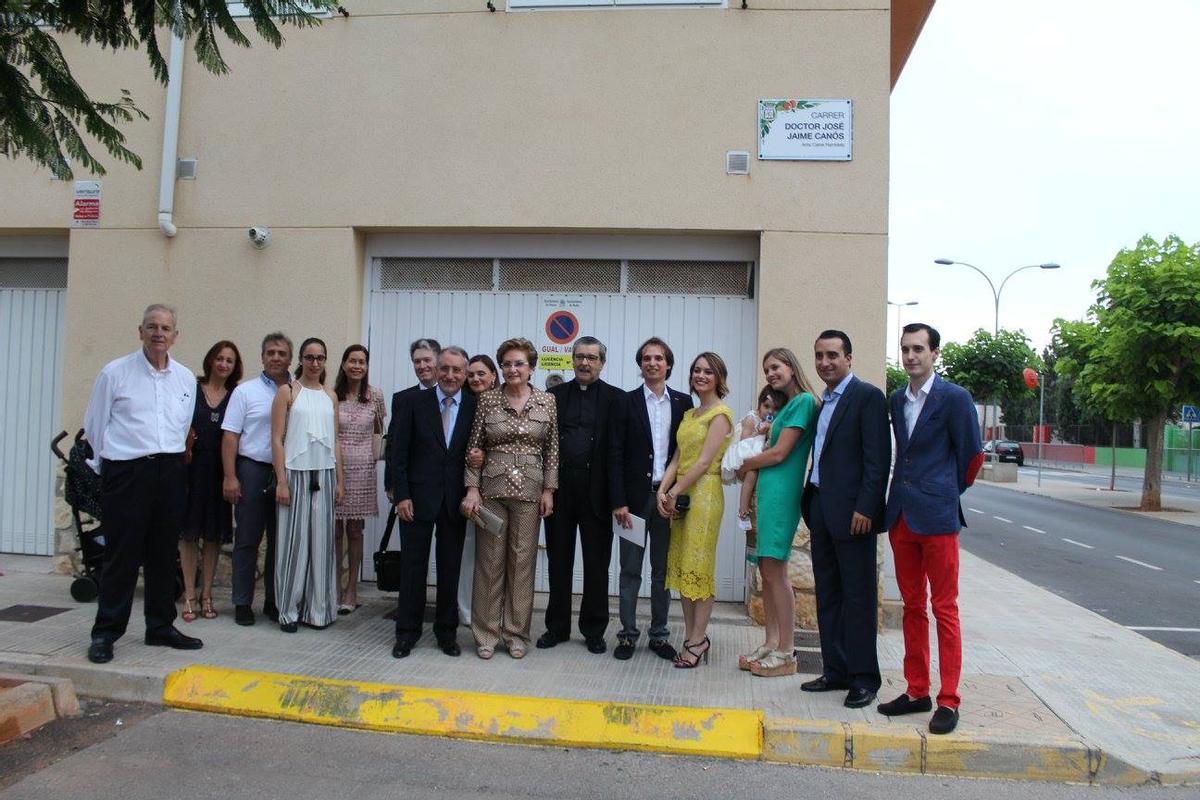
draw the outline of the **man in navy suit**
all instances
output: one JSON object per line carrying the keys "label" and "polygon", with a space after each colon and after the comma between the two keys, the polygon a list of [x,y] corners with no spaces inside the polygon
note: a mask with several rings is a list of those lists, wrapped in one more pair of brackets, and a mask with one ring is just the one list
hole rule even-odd
{"label": "man in navy suit", "polygon": [[550,648],[569,639],[577,528],[582,550],[583,588],[578,625],[590,653],[603,654],[607,648],[604,636],[610,620],[608,588],[613,532],[610,517],[607,458],[610,447],[610,421],[613,406],[624,394],[599,378],[608,352],[604,344],[593,336],[580,336],[572,345],[574,379],[548,389],[556,399],[559,436],[559,487],[556,493],[553,514],[546,520],[546,537],[549,595],[545,617],[547,630],[536,640],[538,649]]}
{"label": "man in navy suit", "polygon": [[410,358],[417,384],[393,393],[389,429],[386,436],[387,450],[385,465],[384,486],[390,500],[392,490],[393,478],[391,471],[393,459],[391,452],[391,445],[394,441],[394,429],[403,399],[409,394],[433,388],[437,383],[437,359],[441,349],[439,342],[433,338],[422,337],[410,343]]}
{"label": "man in navy suit", "polygon": [[936,710],[928,724],[931,734],[949,734],[957,725],[960,701],[958,690],[962,656],[958,610],[959,532],[965,524],[959,497],[972,484],[984,458],[976,410],[968,391],[939,377],[932,368],[940,353],[940,333],[925,323],[913,323],[904,327],[901,342],[902,361],[910,382],[891,396],[890,403],[897,456],[886,511],[886,520],[895,561],[897,581],[903,600],[904,669],[907,692],[877,708],[887,716],[931,711],[929,634],[926,603],[929,596],[937,626],[940,684]]}
{"label": "man in navy suit", "polygon": [[463,389],[469,357],[464,349],[452,345],[441,350],[437,358],[437,382],[431,390],[404,393],[393,415],[389,444],[390,487],[400,525],[401,559],[401,581],[396,618],[396,637],[392,653],[397,659],[408,656],[422,632],[426,582],[432,538],[436,527],[437,595],[434,631],[439,646],[446,655],[457,656],[462,652],[455,638],[458,622],[457,593],[466,521],[459,508],[464,495],[464,476],[467,445],[476,409],[476,398]]}
{"label": "man in navy suit", "polygon": [[[674,365],[674,354],[663,339],[652,337],[640,346],[634,358],[641,371],[644,384],[624,395],[615,405],[614,427],[609,455],[609,482],[613,515],[619,524],[627,529],[632,527],[631,514],[645,519],[650,551],[651,579],[651,624],[649,630],[649,649],[662,658],[673,659],[677,651],[669,644],[667,619],[671,594],[664,586],[671,524],[657,513],[655,499],[666,468],[675,451],[675,436],[684,413],[694,405],[691,397],[666,386]],[[619,544],[620,561],[619,608],[621,627],[613,657],[622,660],[631,659],[640,632],[636,623],[636,607],[642,581],[642,570],[645,548],[621,537]]]}
{"label": "man in navy suit", "polygon": [[813,463],[800,505],[809,530],[823,665],[822,675],[801,685],[802,690],[815,692],[849,689],[843,705],[861,709],[873,702],[881,683],[876,646],[877,608],[877,534],[884,531],[884,500],[891,450],[885,397],[878,388],[857,378],[851,373],[852,345],[848,335],[838,330],[825,330],[814,343],[815,369],[826,386],[813,445]]}

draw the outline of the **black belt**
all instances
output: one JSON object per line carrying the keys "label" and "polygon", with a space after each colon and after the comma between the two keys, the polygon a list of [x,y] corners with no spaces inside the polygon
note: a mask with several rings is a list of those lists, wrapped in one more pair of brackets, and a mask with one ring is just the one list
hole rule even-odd
{"label": "black belt", "polygon": [[652,491],[657,491],[661,487],[662,481],[652,481],[651,485]]}
{"label": "black belt", "polygon": [[236,457],[236,461],[245,461],[253,463],[262,466],[271,467],[274,465],[270,462],[266,462],[251,458],[247,456],[239,455]]}
{"label": "black belt", "polygon": [[113,463],[124,463],[129,464],[150,461],[161,460],[165,461],[170,460],[181,460],[186,456],[183,451],[178,453],[162,453],[152,454],[132,459],[123,460],[107,459],[103,460]]}

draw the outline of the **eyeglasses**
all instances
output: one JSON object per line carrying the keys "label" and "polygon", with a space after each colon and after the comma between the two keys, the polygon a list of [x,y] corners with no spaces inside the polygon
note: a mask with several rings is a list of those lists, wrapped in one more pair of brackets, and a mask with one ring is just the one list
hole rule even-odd
{"label": "eyeglasses", "polygon": [[600,362],[600,356],[596,354],[591,354],[580,353],[574,354],[573,358],[578,361],[595,362]]}
{"label": "eyeglasses", "polygon": [[511,369],[519,369],[528,366],[528,362],[524,361],[505,361],[500,364],[501,368],[506,370]]}
{"label": "eyeglasses", "polygon": [[303,361],[314,363],[322,363],[326,361],[327,357],[326,355],[310,354],[306,354],[301,357]]}

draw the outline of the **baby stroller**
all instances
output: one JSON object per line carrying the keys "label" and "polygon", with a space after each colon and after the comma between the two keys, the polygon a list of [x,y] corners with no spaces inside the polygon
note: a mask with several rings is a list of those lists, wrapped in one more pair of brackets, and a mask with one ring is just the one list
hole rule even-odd
{"label": "baby stroller", "polygon": [[100,496],[100,478],[85,462],[92,457],[92,449],[80,429],[69,452],[65,456],[58,444],[69,435],[64,430],[51,441],[51,450],[64,463],[65,477],[64,497],[71,510],[76,529],[78,545],[75,550],[80,553],[81,570],[77,572],[70,588],[71,595],[77,602],[90,602],[96,600],[103,561],[105,541],[101,521]]}

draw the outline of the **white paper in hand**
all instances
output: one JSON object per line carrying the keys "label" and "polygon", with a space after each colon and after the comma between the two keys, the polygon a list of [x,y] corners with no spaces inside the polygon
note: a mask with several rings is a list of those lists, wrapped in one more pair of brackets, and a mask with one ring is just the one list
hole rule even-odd
{"label": "white paper in hand", "polygon": [[646,520],[635,515],[629,514],[632,523],[632,527],[628,529],[624,528],[616,518],[613,519],[613,532],[619,537],[627,540],[640,547],[644,547],[646,542]]}

